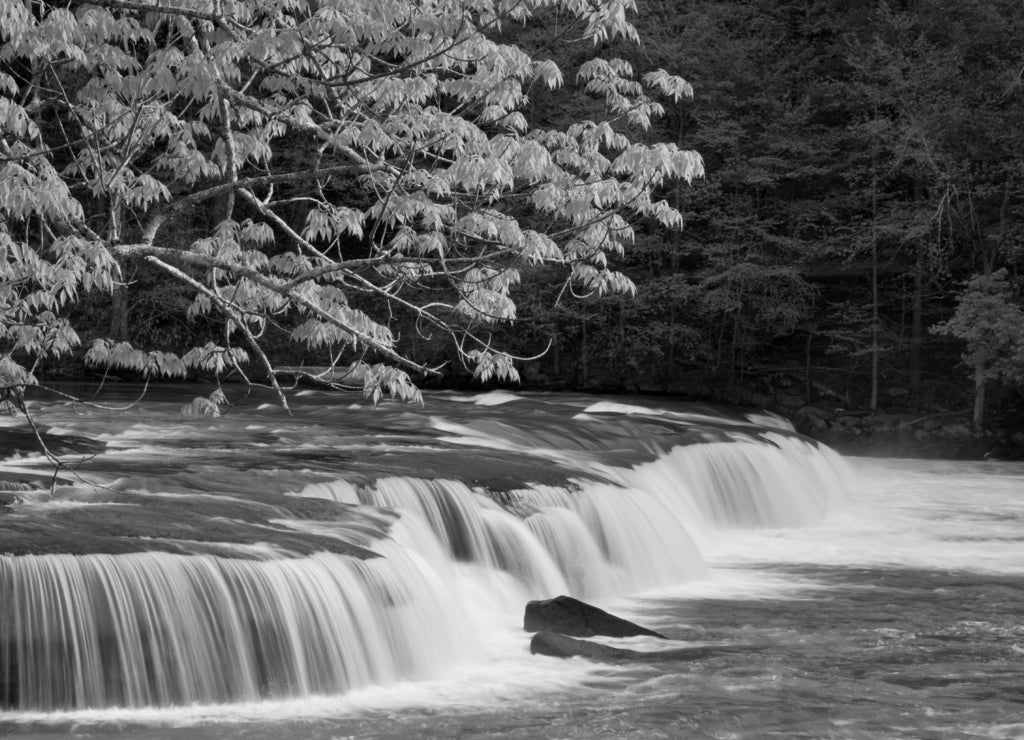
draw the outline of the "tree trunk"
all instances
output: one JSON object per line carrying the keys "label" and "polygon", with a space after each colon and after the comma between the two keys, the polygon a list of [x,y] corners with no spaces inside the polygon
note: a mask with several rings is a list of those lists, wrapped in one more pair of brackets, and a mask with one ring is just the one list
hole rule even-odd
{"label": "tree trunk", "polygon": [[677,302],[674,294],[670,301],[669,324],[668,349],[666,357],[666,367],[664,375],[665,379],[664,387],[667,389],[673,378],[676,359],[676,327],[675,329]]}
{"label": "tree trunk", "polygon": [[811,386],[812,350],[812,342],[814,335],[814,329],[812,326],[808,331],[807,341],[805,347],[805,368],[804,379],[805,401],[808,405],[812,403]]}
{"label": "tree trunk", "polygon": [[116,284],[113,289],[111,297],[111,318],[109,330],[109,334],[110,338],[116,341],[123,341],[127,339],[128,331],[127,288],[122,284]]}
{"label": "tree trunk", "polygon": [[973,426],[975,434],[981,434],[983,430],[986,377],[983,367],[979,364],[975,369],[974,380],[975,378],[975,390],[973,414]]}
{"label": "tree trunk", "polygon": [[923,322],[924,264],[923,243],[919,241],[917,247],[917,257],[913,279],[912,310],[912,321],[909,366],[909,372],[910,388],[915,397],[919,394],[921,385],[921,362],[920,357],[923,338]]}
{"label": "tree trunk", "polygon": [[732,328],[732,335],[729,350],[729,376],[727,390],[732,391],[736,384],[737,347],[738,345],[739,323],[739,315],[738,313],[733,317]]}
{"label": "tree trunk", "polygon": [[[913,286],[911,300],[911,338],[909,350],[909,381],[911,393],[917,399],[921,388],[921,348],[923,340],[923,313],[926,260],[924,238],[917,238],[915,242],[915,260],[913,276]],[[914,197],[915,203],[923,203],[926,199],[926,190],[921,178],[917,177],[914,181]],[[941,236],[941,223],[939,229]]]}
{"label": "tree trunk", "polygon": [[871,248],[872,319],[871,324],[871,384],[870,409],[873,413],[878,410],[878,394],[879,346],[879,284],[878,261],[877,214],[877,178],[874,172],[874,158],[873,156],[872,199]]}
{"label": "tree trunk", "polygon": [[589,385],[588,370],[588,363],[587,359],[588,351],[587,318],[586,309],[584,305],[581,318],[581,387],[585,389]]}

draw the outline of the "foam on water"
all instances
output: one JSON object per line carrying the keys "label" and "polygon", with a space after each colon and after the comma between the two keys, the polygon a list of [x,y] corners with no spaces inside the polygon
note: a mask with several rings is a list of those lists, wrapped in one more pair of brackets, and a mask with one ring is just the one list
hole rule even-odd
{"label": "foam on water", "polygon": [[472,398],[472,402],[479,406],[496,406],[514,402],[521,400],[521,397],[509,392],[501,391],[492,391]]}
{"label": "foam on water", "polygon": [[[567,593],[604,600],[694,581],[709,574],[700,550],[729,528],[803,525],[818,519],[844,494],[844,465],[835,455],[793,435],[696,413],[669,413],[601,401],[579,417],[580,404],[545,405],[546,422],[492,419],[472,410],[520,399],[500,393],[477,397],[452,419],[367,407],[367,431],[350,431],[333,410],[311,407],[302,423],[282,420],[269,433],[297,441],[280,454],[305,454],[316,469],[286,468],[295,494],[400,514],[385,536],[354,522],[271,520],[319,537],[332,537],[370,549],[378,556],[367,559],[326,553],[290,558],[282,550],[238,547],[239,558],[147,552],[124,554],[0,556],[0,688],[0,703],[18,711],[0,717],[108,717],[146,717],[149,705],[196,705],[152,715],[207,722],[211,702],[249,716],[277,705],[315,713],[319,694],[348,697],[345,702],[379,701],[467,701],[462,692],[524,694],[546,684],[563,686],[593,672],[589,667],[548,675],[544,659],[529,657],[520,623],[524,601]],[[233,444],[246,445],[255,460],[267,446],[261,408],[246,423],[142,422],[105,435],[111,449],[102,458],[116,475],[131,455],[177,462],[168,498],[198,481],[219,482],[218,499],[243,506],[246,486],[282,486],[282,471],[271,466],[242,477],[223,462]],[[563,484],[531,484],[496,492],[451,478],[384,475],[331,478],[329,456],[400,450],[471,456],[473,448],[517,453],[510,465],[558,465],[567,472]],[[715,421],[714,443],[672,446],[675,430],[686,433],[706,420]],[[659,417],[650,431],[629,421],[619,429],[605,417],[617,414]],[[613,457],[605,459],[604,434],[611,434]],[[83,423],[69,416],[64,427],[77,433]],[[86,708],[119,705],[112,714]]]}
{"label": "foam on water", "polygon": [[815,525],[783,532],[720,533],[713,542],[706,543],[705,552],[714,560],[725,558],[732,563],[763,560],[779,563],[806,563],[809,551],[814,553],[814,562],[825,565],[901,567],[934,570],[962,569],[982,573],[1024,573],[1024,520],[1020,511],[1024,497],[1019,475],[993,475],[993,465],[984,463],[906,460],[880,461],[852,460],[850,498]]}

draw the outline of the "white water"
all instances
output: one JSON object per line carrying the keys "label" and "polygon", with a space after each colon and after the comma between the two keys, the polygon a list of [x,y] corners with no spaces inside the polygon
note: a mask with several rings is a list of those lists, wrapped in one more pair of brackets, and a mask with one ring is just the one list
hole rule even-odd
{"label": "white water", "polygon": [[449,659],[474,648],[459,636],[466,633],[446,584],[405,549],[381,543],[386,557],[364,560],[326,553],[303,558],[256,561],[143,552],[119,555],[78,555],[0,556],[5,612],[0,628],[0,642],[13,648],[4,654],[7,670],[13,671],[24,708],[50,709],[183,704],[206,701],[253,701],[262,696],[289,696],[340,692],[374,683],[390,683],[410,675],[430,676]]}
{"label": "white water", "polygon": [[794,564],[812,562],[819,565],[869,568],[892,567],[930,571],[964,571],[981,574],[1024,575],[1024,468],[1019,464],[960,461],[884,460],[855,460],[850,468],[853,505],[840,506],[815,526],[777,531],[722,532],[706,549],[707,557],[736,569],[755,562]]}
{"label": "white water", "polygon": [[[87,714],[103,707],[134,708],[228,703],[241,709],[262,701],[317,703],[316,695],[365,696],[413,681],[457,682],[499,667],[503,675],[535,669],[521,664],[525,637],[516,631],[525,601],[564,593],[607,599],[686,582],[708,574],[701,552],[724,528],[804,525],[820,519],[845,494],[846,466],[835,454],[775,431],[727,432],[734,441],[671,447],[649,462],[615,466],[600,461],[601,455],[558,446],[574,434],[571,425],[542,434],[505,424],[475,422],[475,426],[433,418],[431,425],[462,445],[526,453],[535,465],[575,465],[580,474],[563,485],[531,484],[495,497],[456,479],[382,476],[371,483],[321,479],[292,491],[297,495],[398,512],[401,516],[387,537],[370,543],[345,522],[287,520],[288,527],[315,534],[366,545],[379,556],[367,559],[326,553],[286,558],[278,548],[224,547],[238,557],[157,553],[0,556],[0,678],[8,675],[9,697],[22,719]],[[197,429],[141,424],[109,437],[118,443],[111,459],[121,459],[135,444],[148,451],[158,438],[187,440]],[[594,414],[666,416],[640,407],[593,406],[572,421],[598,433]],[[665,446],[665,437],[635,440],[637,449],[658,450]],[[720,421],[699,415],[672,415],[671,423]],[[203,447],[185,450],[196,466],[205,463]],[[316,438],[331,446],[335,432],[317,427]],[[487,396],[476,403],[490,406],[513,399]],[[211,439],[223,444],[222,427],[210,424]],[[152,448],[157,460],[182,450]],[[284,424],[273,433],[296,434]]]}
{"label": "white water", "polygon": [[[447,557],[434,533],[405,517],[392,536],[401,546],[415,550],[451,586],[460,606],[475,605],[471,629],[485,637],[475,658],[446,668],[434,679],[368,686],[340,696],[313,696],[179,707],[0,713],[0,729],[23,727],[30,733],[72,726],[91,735],[153,740],[234,736],[251,738],[428,737],[666,737],[1003,738],[1019,738],[1024,731],[1019,712],[1019,661],[1024,652],[1024,634],[1017,611],[979,613],[1000,591],[974,587],[967,601],[958,597],[951,581],[983,584],[986,577],[1024,575],[1024,467],[992,464],[907,461],[853,461],[850,496],[821,521],[798,529],[709,529],[700,546],[709,576],[645,594],[644,598],[601,602],[607,607],[661,630],[707,630],[744,644],[767,640],[767,652],[696,666],[635,669],[529,656],[526,636],[516,625],[523,602],[488,604],[489,596],[515,593],[517,579]],[[970,648],[973,639],[999,640],[1004,662],[982,663],[983,647]],[[893,588],[883,587],[885,577],[899,577]],[[845,577],[861,573],[866,577],[848,584]],[[863,613],[850,612],[864,599]]]}

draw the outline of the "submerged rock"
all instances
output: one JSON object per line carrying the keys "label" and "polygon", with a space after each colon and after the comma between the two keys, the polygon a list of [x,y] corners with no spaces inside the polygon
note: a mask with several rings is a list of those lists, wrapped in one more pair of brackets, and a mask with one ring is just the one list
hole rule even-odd
{"label": "submerged rock", "polygon": [[546,631],[579,637],[588,637],[596,635],[615,637],[649,636],[667,639],[663,635],[611,614],[601,609],[569,596],[562,595],[552,599],[531,601],[527,603],[524,619],[524,630],[531,632]]}
{"label": "submerged rock", "polygon": [[21,502],[20,497],[6,490],[0,489],[0,513],[3,513],[7,509]]}
{"label": "submerged rock", "polygon": [[750,647],[724,646],[703,646],[650,651],[641,651],[619,648],[586,640],[577,639],[549,631],[541,631],[533,636],[530,647],[531,653],[561,658],[580,657],[603,662],[630,661],[650,662],[673,661],[692,661],[704,659],[727,653],[746,652],[758,649]]}
{"label": "submerged rock", "polygon": [[52,454],[57,456],[72,455],[86,456],[99,454],[107,448],[105,442],[74,434],[57,434],[47,431],[37,432],[26,424],[21,426],[0,428],[0,460],[26,455],[35,456],[43,454],[43,445]]}
{"label": "submerged rock", "polygon": [[618,648],[585,640],[578,639],[550,631],[540,631],[535,634],[531,640],[530,647],[531,654],[537,654],[560,658],[583,657],[603,662],[633,660],[640,654],[636,651]]}
{"label": "submerged rock", "polygon": [[190,555],[206,554],[235,559],[297,558],[324,551],[363,559],[378,557],[368,546],[386,535],[396,516],[390,512],[325,500],[255,492],[246,500],[214,494],[164,495],[141,491],[133,493],[104,488],[79,486],[64,488],[34,498],[34,506],[17,506],[17,500],[0,497],[0,557],[51,554],[74,555],[105,554],[113,555],[154,551]]}

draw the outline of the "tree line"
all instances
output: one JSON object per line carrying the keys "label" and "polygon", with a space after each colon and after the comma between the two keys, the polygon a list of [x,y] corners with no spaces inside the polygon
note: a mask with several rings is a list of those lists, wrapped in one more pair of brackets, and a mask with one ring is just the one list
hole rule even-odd
{"label": "tree line", "polygon": [[[684,214],[685,228],[677,234],[658,229],[645,233],[626,257],[626,271],[639,287],[637,300],[583,301],[544,319],[558,328],[562,351],[541,361],[541,373],[582,386],[659,389],[758,403],[773,400],[772,384],[793,384],[789,397],[860,409],[971,410],[977,429],[982,428],[987,388],[1009,420],[1020,406],[1024,345],[1020,320],[1024,143],[1024,7],[1015,2],[965,2],[951,8],[928,0],[858,4],[817,0],[647,3],[638,25],[646,41],[637,58],[679,66],[697,93],[659,123],[660,135],[690,145],[703,155],[708,176],[691,188],[666,188],[662,194]],[[564,98],[547,107],[552,117],[575,115]]]}
{"label": "tree line", "polygon": [[0,90],[4,136],[0,204],[4,213],[1,358],[8,387],[85,361],[97,373],[238,375],[281,388],[281,366],[329,367],[323,381],[410,398],[422,384],[520,380],[525,387],[670,392],[751,403],[790,399],[865,408],[959,409],[969,405],[980,430],[986,408],[1019,405],[1024,363],[1020,287],[1024,85],[1024,9],[1011,0],[969,0],[951,9],[936,0],[851,4],[837,0],[584,2],[524,1],[259,2],[102,0],[58,5],[30,0],[5,6],[0,33]]}

